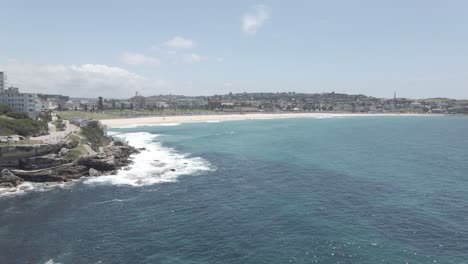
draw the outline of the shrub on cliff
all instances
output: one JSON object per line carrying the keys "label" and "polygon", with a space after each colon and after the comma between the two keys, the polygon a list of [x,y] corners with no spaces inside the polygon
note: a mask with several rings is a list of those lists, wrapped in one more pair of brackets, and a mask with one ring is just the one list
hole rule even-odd
{"label": "shrub on cliff", "polygon": [[6,116],[16,119],[25,119],[29,118],[27,114],[28,113],[20,112],[13,112],[15,111],[6,113]]}
{"label": "shrub on cliff", "polygon": [[91,144],[91,148],[92,146],[93,150],[98,151],[100,146],[101,147],[105,146],[109,144],[111,140],[106,136],[105,135],[103,130],[100,126],[98,122],[94,122],[90,122],[87,126],[81,128],[81,133]]}
{"label": "shrub on cliff", "polygon": [[30,136],[41,135],[47,133],[48,129],[47,123],[26,118],[20,119],[0,119],[0,135],[6,136],[16,134],[27,137]]}
{"label": "shrub on cliff", "polygon": [[28,117],[27,113],[20,112],[16,112],[13,108],[8,105],[0,103],[0,117],[4,117],[0,119],[0,136],[8,136],[13,134],[17,134],[25,137],[38,135],[47,134],[48,130],[48,126],[46,122],[43,121],[33,120]]}

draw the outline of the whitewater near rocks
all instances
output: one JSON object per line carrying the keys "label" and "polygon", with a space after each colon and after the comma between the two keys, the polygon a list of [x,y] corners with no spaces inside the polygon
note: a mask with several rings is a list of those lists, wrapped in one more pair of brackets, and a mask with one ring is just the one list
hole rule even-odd
{"label": "whitewater near rocks", "polygon": [[132,157],[133,163],[129,166],[118,171],[116,175],[104,176],[86,179],[83,183],[90,184],[109,184],[118,185],[141,186],[165,182],[175,182],[180,175],[193,175],[200,172],[209,171],[214,169],[209,162],[199,157],[192,157],[188,154],[180,153],[173,149],[168,147],[164,147],[161,143],[156,141],[159,135],[143,132],[137,133],[126,133],[118,134],[114,133],[114,136],[126,141],[132,146],[138,149],[142,149],[140,153],[136,154]]}

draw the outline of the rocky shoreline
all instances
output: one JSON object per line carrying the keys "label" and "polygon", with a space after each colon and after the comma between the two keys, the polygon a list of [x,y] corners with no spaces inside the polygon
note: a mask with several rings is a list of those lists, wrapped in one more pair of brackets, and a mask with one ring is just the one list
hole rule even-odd
{"label": "rocky shoreline", "polygon": [[56,154],[55,151],[41,156],[37,156],[19,159],[17,166],[2,169],[0,175],[0,188],[14,188],[25,182],[38,182],[61,183],[89,176],[94,177],[115,174],[118,170],[128,166],[132,163],[130,156],[140,152],[137,149],[125,143],[119,142],[113,142],[107,146],[102,148],[102,151],[93,156],[82,156],[72,161],[68,161],[60,154],[68,151],[62,147]]}

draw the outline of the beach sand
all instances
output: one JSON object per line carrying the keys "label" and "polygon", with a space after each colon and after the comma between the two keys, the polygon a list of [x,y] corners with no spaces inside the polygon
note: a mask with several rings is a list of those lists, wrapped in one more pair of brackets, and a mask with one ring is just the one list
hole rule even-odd
{"label": "beach sand", "polygon": [[298,118],[319,118],[342,117],[352,117],[375,116],[429,116],[429,114],[363,114],[355,113],[357,114],[349,113],[252,113],[250,114],[230,114],[208,115],[192,115],[170,116],[158,116],[134,118],[101,120],[102,123],[110,128],[145,125],[172,124],[184,123],[203,122],[213,122],[228,121],[241,120],[264,119]]}

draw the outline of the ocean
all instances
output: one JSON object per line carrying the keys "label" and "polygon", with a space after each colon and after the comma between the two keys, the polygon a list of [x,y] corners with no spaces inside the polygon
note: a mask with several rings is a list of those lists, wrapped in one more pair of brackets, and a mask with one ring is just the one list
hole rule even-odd
{"label": "ocean", "polygon": [[59,186],[31,185],[34,190],[0,196],[0,263],[162,263],[166,264],[191,263],[425,263],[468,263],[468,117],[384,117],[305,118],[173,124],[161,126],[137,126],[110,130],[112,134],[146,150],[134,157],[134,164],[116,175],[85,179]]}

